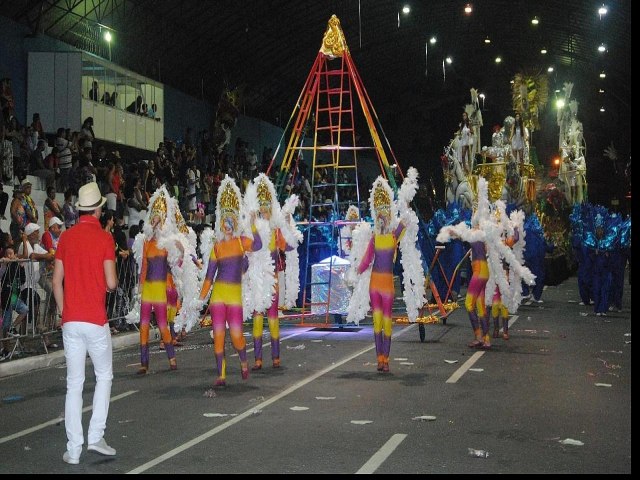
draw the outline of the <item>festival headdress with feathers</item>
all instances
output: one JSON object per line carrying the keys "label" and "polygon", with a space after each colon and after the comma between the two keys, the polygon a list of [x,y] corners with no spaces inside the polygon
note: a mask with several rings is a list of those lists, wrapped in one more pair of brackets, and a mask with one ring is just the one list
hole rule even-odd
{"label": "festival headdress with feathers", "polygon": [[378,176],[374,182],[370,192],[370,196],[369,201],[370,205],[371,215],[375,222],[379,212],[385,212],[389,214],[392,223],[391,228],[394,228],[397,220],[397,208],[394,201],[394,193],[387,180],[383,176]]}
{"label": "festival headdress with feathers", "polygon": [[278,202],[276,190],[270,178],[265,173],[260,173],[254,181],[256,188],[256,194],[258,203],[258,207],[268,206],[271,213],[270,226],[276,225],[277,215],[279,214],[280,206]]}
{"label": "festival headdress with feathers", "polygon": [[346,221],[358,221],[360,218],[360,213],[358,207],[354,205],[350,205],[346,213],[345,218]]}
{"label": "festival headdress with feathers", "polygon": [[232,216],[235,220],[237,229],[240,224],[241,218],[241,209],[242,197],[240,191],[233,178],[226,174],[219,187],[216,202],[216,209],[215,232],[217,240],[220,241],[224,239],[224,234],[222,228],[222,219],[228,216]]}
{"label": "festival headdress with feathers", "polygon": [[167,219],[170,195],[165,186],[161,185],[152,195],[149,201],[149,205],[151,205],[144,223],[143,232],[147,238],[153,237],[154,231],[152,225],[152,221],[155,216],[160,216],[160,222],[158,226],[158,230],[161,230],[164,226]]}

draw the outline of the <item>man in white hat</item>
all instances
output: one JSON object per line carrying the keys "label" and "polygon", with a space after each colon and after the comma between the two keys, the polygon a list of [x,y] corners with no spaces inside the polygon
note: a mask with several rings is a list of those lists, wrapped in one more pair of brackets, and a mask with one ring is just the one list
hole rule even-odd
{"label": "man in white hat", "polygon": [[113,373],[111,335],[105,306],[106,292],[115,290],[117,286],[115,259],[115,247],[112,235],[103,230],[99,221],[106,199],[102,195],[96,182],[90,182],[79,188],[77,205],[80,215],[78,224],[61,234],[55,255],[55,266],[53,276],[53,290],[58,307],[62,314],[63,337],[65,357],[67,366],[67,391],[65,401],[65,426],[67,438],[67,447],[62,460],[70,464],[78,464],[84,442],[82,422],[83,400],[83,385],[85,377],[85,362],[87,352],[92,360],[96,382],[93,398],[93,408],[87,436],[88,450],[112,457],[117,451],[105,442],[104,433],[108,414]]}
{"label": "man in white hat", "polygon": [[[37,291],[37,287],[40,283],[42,267],[41,262],[53,261],[53,255],[45,250],[40,244],[40,226],[36,223],[29,223],[25,227],[21,237],[21,242],[18,248],[18,257],[30,259],[31,262],[22,263],[20,267],[24,268],[25,280],[21,286],[21,292],[20,296],[29,308],[29,322],[33,322],[34,317],[37,319],[37,328],[40,333],[46,333],[47,329],[39,313],[41,298]],[[55,344],[51,344],[47,335],[43,335],[43,340],[47,347],[57,348]]]}
{"label": "man in white hat", "polygon": [[49,226],[48,231],[43,234],[41,241],[43,248],[48,251],[55,254],[57,247],[58,242],[64,223],[59,217],[55,216],[49,220]]}

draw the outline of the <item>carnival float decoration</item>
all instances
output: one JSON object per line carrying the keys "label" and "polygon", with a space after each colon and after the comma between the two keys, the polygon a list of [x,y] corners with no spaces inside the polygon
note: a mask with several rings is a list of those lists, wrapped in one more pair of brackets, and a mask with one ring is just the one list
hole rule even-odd
{"label": "carnival float decoration", "polygon": [[563,85],[564,101],[564,107],[558,108],[557,117],[557,122],[559,129],[559,140],[560,162],[558,173],[558,178],[562,184],[563,192],[570,204],[581,203],[587,200],[586,161],[586,145],[583,134],[583,124],[577,119],[578,105],[577,100],[571,98],[573,83],[568,82]]}

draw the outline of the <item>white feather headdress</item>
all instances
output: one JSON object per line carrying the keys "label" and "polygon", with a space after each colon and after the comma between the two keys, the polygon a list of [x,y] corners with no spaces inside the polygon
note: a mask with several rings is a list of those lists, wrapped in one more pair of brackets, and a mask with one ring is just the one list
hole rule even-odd
{"label": "white feather headdress", "polygon": [[397,225],[397,216],[398,214],[396,205],[394,201],[394,193],[387,180],[383,176],[378,176],[374,182],[370,191],[369,201],[372,219],[376,221],[378,209],[389,207],[390,211],[391,224],[390,227],[393,231]]}
{"label": "white feather headdress", "polygon": [[235,211],[238,223],[238,230],[240,229],[242,221],[242,196],[240,191],[233,178],[227,174],[219,186],[216,201],[216,216],[214,229],[217,241],[222,241],[224,238],[221,221],[222,221],[222,214],[226,211]]}

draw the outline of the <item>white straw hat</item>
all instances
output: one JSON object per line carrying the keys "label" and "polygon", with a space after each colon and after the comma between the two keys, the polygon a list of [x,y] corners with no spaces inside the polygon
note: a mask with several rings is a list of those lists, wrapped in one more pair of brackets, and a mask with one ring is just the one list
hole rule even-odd
{"label": "white straw hat", "polygon": [[104,205],[107,198],[102,196],[99,188],[97,182],[91,182],[80,187],[78,195],[78,200],[76,203],[77,210],[87,211],[96,209]]}

